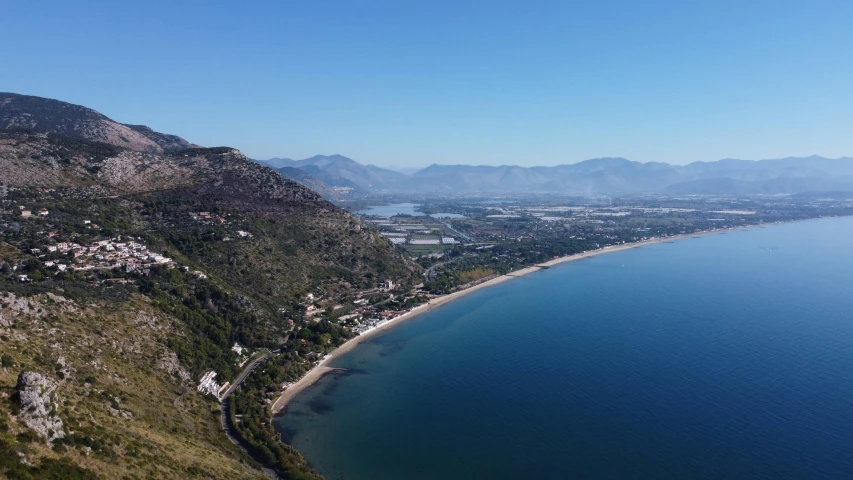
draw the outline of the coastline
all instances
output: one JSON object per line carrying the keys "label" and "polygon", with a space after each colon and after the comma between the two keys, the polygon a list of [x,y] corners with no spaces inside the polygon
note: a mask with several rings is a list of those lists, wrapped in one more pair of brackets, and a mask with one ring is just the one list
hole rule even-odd
{"label": "coastline", "polygon": [[656,238],[643,241],[605,247],[577,254],[560,257],[528,267],[513,271],[467,288],[433,299],[411,310],[349,340],[334,350],[295,383],[285,389],[271,406],[271,411],[274,416],[279,414],[296,395],[319,380],[325,374],[336,369],[326,365],[336,358],[352,350],[359,344],[379,332],[385,331],[396,326],[401,323],[449,302],[478,290],[502,283],[509,280],[564,263],[614,252],[627,250],[653,244],[675,241],[695,237],[766,226],[771,224],[756,224],[695,233]]}

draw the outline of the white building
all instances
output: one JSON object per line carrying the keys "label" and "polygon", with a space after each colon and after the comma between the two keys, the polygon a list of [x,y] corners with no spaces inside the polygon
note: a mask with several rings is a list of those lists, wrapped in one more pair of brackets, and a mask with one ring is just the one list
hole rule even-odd
{"label": "white building", "polygon": [[210,394],[218,398],[218,393],[222,387],[214,380],[217,374],[213,371],[207,371],[202,377],[198,385],[197,390],[202,393]]}
{"label": "white building", "polygon": [[410,240],[409,243],[411,245],[438,245],[440,244],[440,240],[436,238],[437,239],[424,239]]}

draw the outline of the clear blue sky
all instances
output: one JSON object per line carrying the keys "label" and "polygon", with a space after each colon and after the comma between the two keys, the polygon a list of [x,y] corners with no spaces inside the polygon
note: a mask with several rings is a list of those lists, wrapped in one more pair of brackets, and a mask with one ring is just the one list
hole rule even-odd
{"label": "clear blue sky", "polygon": [[587,2],[350,0],[346,1],[260,2],[179,1],[175,2],[7,2],[0,17],[0,90],[50,97],[91,107],[121,122],[144,124],[206,146],[233,145],[254,158],[340,153],[365,163],[401,167],[443,163],[551,165],[604,156],[676,163],[732,157],[757,159],[814,153],[834,157],[853,153],[853,1],[591,1]]}

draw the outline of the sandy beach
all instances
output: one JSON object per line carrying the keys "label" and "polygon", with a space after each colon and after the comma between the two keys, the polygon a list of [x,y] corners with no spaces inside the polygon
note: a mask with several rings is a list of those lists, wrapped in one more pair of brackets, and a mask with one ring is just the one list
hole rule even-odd
{"label": "sandy beach", "polygon": [[325,374],[336,369],[328,367],[329,363],[339,356],[349,352],[359,344],[376,334],[387,330],[405,321],[470,293],[559,264],[605,254],[664,242],[668,242],[705,235],[722,233],[747,228],[764,226],[762,224],[740,227],[651,239],[646,241],[622,244],[562,257],[521,269],[499,276],[462,290],[430,300],[406,313],[390,320],[378,327],[363,333],[351,339],[343,344],[326,357],[297,382],[284,390],[280,396],[271,406],[272,413],[276,414],[286,407],[287,403],[303,390],[317,381]]}

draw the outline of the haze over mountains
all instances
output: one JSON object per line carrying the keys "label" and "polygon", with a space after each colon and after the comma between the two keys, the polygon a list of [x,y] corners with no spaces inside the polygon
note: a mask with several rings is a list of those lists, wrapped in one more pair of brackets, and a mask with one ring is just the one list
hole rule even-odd
{"label": "haze over mountains", "polygon": [[260,162],[276,169],[287,168],[297,168],[333,187],[348,187],[364,191],[389,190],[395,189],[395,185],[408,181],[408,177],[404,174],[372,165],[363,165],[341,155],[318,155],[302,160],[295,160],[284,158],[274,158]]}
{"label": "haze over mountains", "polygon": [[573,164],[544,167],[447,165],[434,164],[409,175],[370,165],[363,165],[341,155],[320,155],[302,160],[276,158],[259,162],[277,168],[298,169],[331,187],[350,187],[370,192],[466,192],[533,193],[537,192],[593,194],[646,193],[682,194],[788,194],[810,192],[853,191],[853,158],[847,157],[832,159],[816,156],[753,161],[748,160],[726,159],[710,162],[696,162],[682,166],[656,162],[642,163],[620,158],[596,158]]}
{"label": "haze over mountains", "polygon": [[[696,162],[682,166],[656,162],[642,163],[620,158],[598,158],[571,164],[547,167],[444,165],[436,163],[409,175],[373,165],[364,165],[342,155],[318,155],[300,160],[276,158],[257,162],[274,168],[286,177],[300,183],[330,199],[337,199],[336,187],[346,187],[362,193],[379,192],[459,192],[613,194],[657,193],[670,194],[789,194],[809,192],[853,191],[853,158],[830,159],[816,156],[753,161],[730,159],[708,162]],[[149,153],[166,153],[197,146],[177,136],[157,132],[145,126],[119,123],[94,110],[56,100],[10,93],[0,93],[0,129],[25,128],[56,133]]]}

